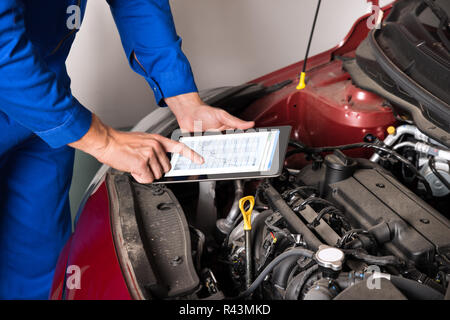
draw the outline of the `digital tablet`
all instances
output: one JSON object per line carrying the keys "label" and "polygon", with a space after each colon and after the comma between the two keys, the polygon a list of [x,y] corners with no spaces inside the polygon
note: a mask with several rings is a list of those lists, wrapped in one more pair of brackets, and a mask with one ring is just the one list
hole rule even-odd
{"label": "digital tablet", "polygon": [[203,164],[196,164],[181,155],[176,153],[171,155],[171,170],[160,179],[152,183],[177,183],[210,180],[255,179],[279,176],[282,170],[291,130],[290,125],[280,127],[258,128],[241,131],[211,132],[188,134],[182,134],[177,140],[183,143],[201,155],[205,160]]}

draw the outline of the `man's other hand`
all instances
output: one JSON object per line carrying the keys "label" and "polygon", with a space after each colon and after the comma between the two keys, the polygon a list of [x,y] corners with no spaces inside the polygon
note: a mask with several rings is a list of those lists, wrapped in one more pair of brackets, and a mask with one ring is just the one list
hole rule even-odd
{"label": "man's other hand", "polygon": [[196,163],[201,164],[204,162],[203,158],[192,150],[182,143],[174,141],[157,134],[151,134],[136,132],[123,132],[115,130],[105,125],[93,114],[92,123],[89,130],[83,138],[73,143],[70,143],[69,146],[79,149],[94,156],[97,160],[118,170],[131,173],[137,182],[142,183],[150,183],[160,178],[171,169],[170,162],[166,154],[167,152],[178,153]]}
{"label": "man's other hand", "polygon": [[206,105],[199,97],[198,93],[188,93],[173,97],[166,98],[165,101],[176,117],[179,125],[181,129],[191,132],[200,129],[203,131],[212,130],[217,130],[221,131],[231,129],[239,129],[244,130],[254,127],[254,121],[244,121],[231,115],[224,110]]}

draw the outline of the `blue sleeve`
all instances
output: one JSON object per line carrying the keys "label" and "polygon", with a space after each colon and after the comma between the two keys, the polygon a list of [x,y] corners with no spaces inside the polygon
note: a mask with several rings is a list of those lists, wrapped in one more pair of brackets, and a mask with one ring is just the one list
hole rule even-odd
{"label": "blue sleeve", "polygon": [[146,79],[153,91],[157,102],[161,106],[165,105],[163,99],[181,94],[198,91],[194,79],[189,62],[181,49],[181,41],[176,32],[168,0],[108,0],[112,12],[121,37],[123,46],[132,68]]}
{"label": "blue sleeve", "polygon": [[87,132],[90,126],[92,114],[86,109],[74,98],[69,90],[58,83],[56,76],[49,68],[28,39],[25,31],[24,8],[21,0],[0,0],[0,110],[14,120],[38,135],[52,147],[59,147],[78,140]]}

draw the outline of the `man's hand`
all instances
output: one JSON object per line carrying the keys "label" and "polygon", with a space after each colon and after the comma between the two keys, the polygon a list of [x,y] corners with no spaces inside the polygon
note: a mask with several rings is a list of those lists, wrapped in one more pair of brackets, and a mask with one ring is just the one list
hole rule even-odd
{"label": "man's hand", "polygon": [[[167,157],[166,152],[178,153],[198,164],[202,164],[205,160],[199,155],[182,143],[169,139],[157,134],[151,134],[136,132],[121,132],[105,125],[93,114],[91,126],[88,132],[79,140],[68,145],[90,154],[99,161],[121,171],[128,172],[140,183],[150,183],[160,178],[171,169],[170,163]],[[241,120],[220,109],[205,105],[197,93],[190,93],[168,98],[166,98],[166,102],[174,113],[182,130],[194,131],[194,122],[201,121],[201,130],[207,130],[248,129],[254,126],[254,122],[249,122]]]}
{"label": "man's hand", "polygon": [[121,171],[128,172],[140,183],[150,183],[160,178],[172,168],[166,154],[168,152],[179,153],[194,162],[200,164],[204,161],[202,157],[182,143],[174,141],[159,135],[136,132],[123,132],[115,130],[105,125],[93,114],[92,124],[89,130],[83,138],[69,145],[92,155],[99,161]]}
{"label": "man's hand", "polygon": [[199,128],[194,128],[194,122],[200,122],[200,129],[204,131],[209,130],[217,130],[221,131],[229,129],[239,129],[244,130],[254,127],[254,121],[244,121],[231,115],[224,110],[206,105],[199,97],[198,93],[189,93],[173,97],[166,98],[165,101],[176,117],[181,129],[191,132]]}

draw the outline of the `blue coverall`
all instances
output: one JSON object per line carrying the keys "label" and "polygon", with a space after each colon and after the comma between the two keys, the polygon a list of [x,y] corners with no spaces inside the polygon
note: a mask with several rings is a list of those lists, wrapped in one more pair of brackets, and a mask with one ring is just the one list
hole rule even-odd
{"label": "blue coverall", "polygon": [[[66,70],[65,63],[77,30],[71,30],[67,23],[74,11],[68,10],[69,6],[78,5],[84,14],[87,0],[0,0],[0,299],[47,299],[55,266],[60,251],[70,235],[71,229],[68,195],[72,174],[74,150],[66,145],[79,139],[89,130],[92,114],[71,95],[70,80]],[[107,0],[120,33],[123,46],[132,68],[146,79],[154,92],[157,102],[163,105],[163,98],[197,91],[189,63],[181,49],[181,40],[176,33],[168,0]]]}

